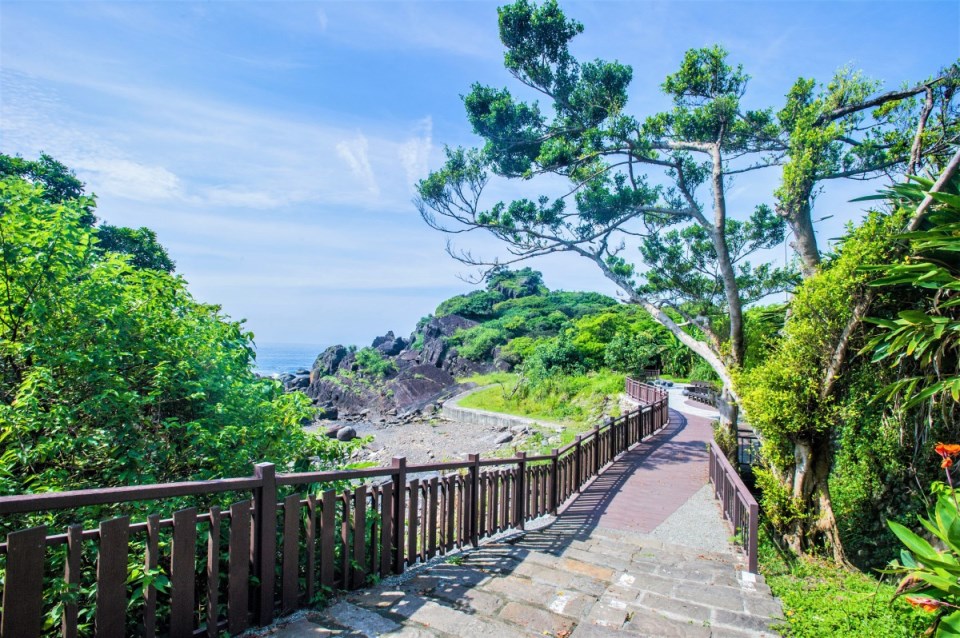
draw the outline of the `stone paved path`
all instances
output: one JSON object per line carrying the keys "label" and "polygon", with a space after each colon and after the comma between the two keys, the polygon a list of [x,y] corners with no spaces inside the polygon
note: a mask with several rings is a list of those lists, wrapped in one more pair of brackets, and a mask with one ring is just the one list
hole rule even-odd
{"label": "stone paved path", "polygon": [[[297,619],[276,631],[277,638],[337,636],[417,636],[601,638],[613,636],[686,637],[739,637],[776,635],[771,629],[783,611],[761,577],[744,572],[742,559],[720,540],[720,551],[704,551],[700,536],[725,533],[718,508],[704,507],[700,519],[681,516],[684,504],[702,495],[706,477],[706,442],[711,437],[709,421],[702,415],[671,410],[671,421],[666,430],[620,457],[549,525],[537,531],[519,532],[425,569],[415,570],[396,581],[347,595],[326,610]],[[669,539],[657,532],[670,529]]]}

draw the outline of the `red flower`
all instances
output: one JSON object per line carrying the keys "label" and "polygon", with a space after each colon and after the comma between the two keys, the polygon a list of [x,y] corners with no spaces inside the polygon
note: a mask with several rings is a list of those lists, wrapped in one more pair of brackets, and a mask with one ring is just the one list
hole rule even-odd
{"label": "red flower", "polygon": [[905,598],[907,602],[914,606],[919,607],[926,612],[933,612],[938,610],[945,603],[934,599],[922,597],[916,597],[906,596]]}
{"label": "red flower", "polygon": [[949,457],[944,457],[941,464],[941,468],[946,469],[950,468],[953,464],[953,459]]}
{"label": "red flower", "polygon": [[935,450],[942,458],[955,457],[960,455],[960,444],[951,444],[939,443],[935,446]]}

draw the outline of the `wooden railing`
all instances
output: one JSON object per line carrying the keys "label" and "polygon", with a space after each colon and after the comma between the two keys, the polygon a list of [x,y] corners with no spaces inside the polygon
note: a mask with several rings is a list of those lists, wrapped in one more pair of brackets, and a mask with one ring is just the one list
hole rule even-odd
{"label": "wooden railing", "polygon": [[[169,519],[153,514],[138,523],[123,515],[101,522],[95,530],[72,524],[54,534],[44,525],[10,532],[0,547],[3,572],[0,638],[48,635],[145,636],[168,635],[173,637],[233,635],[314,602],[335,589],[359,589],[373,577],[383,577],[511,528],[523,528],[526,521],[555,512],[618,455],[666,425],[668,418],[667,393],[634,383],[634,395],[654,398],[638,409],[576,437],[572,443],[543,455],[483,459],[472,453],[467,460],[408,466],[404,457],[393,458],[392,467],[326,472],[278,473],[272,463],[257,464],[251,477],[1,497],[0,514],[8,524],[18,515],[175,498],[207,499],[207,504],[176,510]],[[60,626],[43,628],[56,607],[60,612]],[[242,495],[240,500],[226,499],[227,493]],[[156,578],[160,574],[168,579],[169,587]]]}
{"label": "wooden railing", "polygon": [[668,392],[662,388],[644,383],[627,376],[625,383],[625,389],[627,396],[634,400],[646,405],[651,405],[666,400]]}
{"label": "wooden railing", "polygon": [[724,516],[733,528],[735,542],[743,547],[747,557],[748,571],[757,573],[757,555],[759,507],[757,502],[716,443],[711,440],[709,448],[709,475],[714,488],[715,497],[719,500]]}

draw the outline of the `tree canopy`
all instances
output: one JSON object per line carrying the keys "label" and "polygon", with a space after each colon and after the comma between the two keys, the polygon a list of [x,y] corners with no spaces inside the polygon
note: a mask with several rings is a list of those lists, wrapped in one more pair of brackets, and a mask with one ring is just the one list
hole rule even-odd
{"label": "tree canopy", "polygon": [[172,273],[175,269],[175,263],[158,240],[155,231],[145,227],[135,229],[104,224],[96,227],[97,218],[94,213],[97,198],[85,194],[86,185],[65,165],[44,152],[37,160],[28,160],[18,156],[11,156],[0,153],[0,177],[17,177],[42,188],[41,199],[54,205],[70,201],[80,204],[82,214],[78,221],[82,226],[93,228],[98,238],[97,250],[131,255],[131,264],[137,268],[147,268]]}
{"label": "tree canopy", "polygon": [[182,279],[159,269],[136,266],[130,256],[102,249],[87,219],[94,200],[81,196],[55,201],[41,184],[17,177],[0,178],[0,442],[0,494],[244,475],[249,474],[252,463],[265,460],[306,468],[315,455],[331,463],[341,454],[339,443],[305,434],[300,424],[314,413],[307,398],[297,393],[286,394],[278,382],[257,378],[252,371],[252,334],[224,316],[218,306],[195,302]]}

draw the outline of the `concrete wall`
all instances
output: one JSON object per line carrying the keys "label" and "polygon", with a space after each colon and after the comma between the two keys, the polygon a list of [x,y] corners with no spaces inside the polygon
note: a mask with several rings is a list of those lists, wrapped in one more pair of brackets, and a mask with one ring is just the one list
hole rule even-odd
{"label": "concrete wall", "polygon": [[443,417],[450,420],[484,427],[497,428],[504,427],[508,428],[519,425],[529,426],[534,424],[559,431],[563,430],[563,425],[546,421],[470,408],[459,407],[459,400],[474,392],[486,388],[475,388],[458,395],[444,402],[441,413]]}

